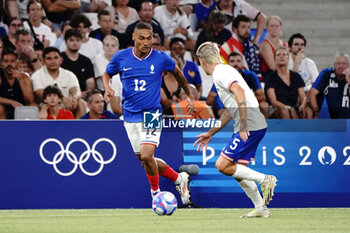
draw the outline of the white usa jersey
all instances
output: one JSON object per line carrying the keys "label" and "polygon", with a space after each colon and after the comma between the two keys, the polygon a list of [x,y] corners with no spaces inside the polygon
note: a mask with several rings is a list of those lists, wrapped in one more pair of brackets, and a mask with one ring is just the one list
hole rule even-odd
{"label": "white usa jersey", "polygon": [[220,99],[235,121],[234,132],[238,132],[240,125],[240,118],[238,109],[238,105],[234,94],[228,90],[235,82],[244,90],[247,107],[247,115],[248,131],[255,131],[266,128],[267,124],[264,117],[260,111],[258,102],[253,92],[249,87],[243,78],[237,70],[229,65],[225,64],[218,64],[215,68],[212,75],[213,76],[213,80],[217,89]]}

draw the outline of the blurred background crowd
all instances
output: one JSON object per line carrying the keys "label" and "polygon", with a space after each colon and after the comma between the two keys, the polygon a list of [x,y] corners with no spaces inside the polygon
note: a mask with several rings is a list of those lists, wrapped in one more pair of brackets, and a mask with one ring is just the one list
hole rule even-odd
{"label": "blurred background crowd", "polygon": [[198,119],[219,118],[224,109],[211,78],[205,74],[194,53],[200,44],[206,41],[213,41],[219,45],[222,61],[237,69],[254,92],[259,102],[260,110],[266,118],[285,119],[350,118],[350,72],[348,55],[350,31],[346,23],[350,18],[348,11],[350,3],[344,0],[326,1],[300,1],[292,2],[280,0],[259,1],[255,0],[164,0],[0,0],[0,119],[15,119],[15,110],[25,106],[32,106],[39,111],[39,119],[122,119],[122,84],[117,74],[112,79],[112,86],[116,94],[107,105],[103,100],[104,89],[101,79],[108,63],[116,51],[133,46],[132,33],[137,22],[146,22],[152,25],[154,36],[152,44],[154,49],[167,51],[183,71],[195,100],[196,111],[191,115],[186,115],[186,96],[177,83],[172,73],[164,73],[162,78],[161,101],[165,117],[176,119],[193,118]]}

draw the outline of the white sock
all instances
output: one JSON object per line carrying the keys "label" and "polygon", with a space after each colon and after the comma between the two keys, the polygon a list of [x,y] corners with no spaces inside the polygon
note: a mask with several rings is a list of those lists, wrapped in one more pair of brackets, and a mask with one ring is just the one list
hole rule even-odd
{"label": "white sock", "polygon": [[151,193],[153,194],[155,192],[160,192],[160,188],[159,188],[156,190],[151,189]]}
{"label": "white sock", "polygon": [[254,181],[242,180],[239,182],[238,182],[241,187],[249,198],[250,198],[253,203],[255,207],[256,208],[261,207],[265,204],[263,204],[263,200],[259,192],[256,184]]}
{"label": "white sock", "polygon": [[181,177],[180,173],[178,173],[178,176],[175,182],[173,182],[177,185],[180,184],[182,180],[182,175]]}
{"label": "white sock", "polygon": [[264,181],[265,177],[265,174],[255,171],[245,166],[240,164],[236,164],[237,168],[235,173],[232,175],[234,178],[243,179],[251,181],[254,181],[261,185]]}

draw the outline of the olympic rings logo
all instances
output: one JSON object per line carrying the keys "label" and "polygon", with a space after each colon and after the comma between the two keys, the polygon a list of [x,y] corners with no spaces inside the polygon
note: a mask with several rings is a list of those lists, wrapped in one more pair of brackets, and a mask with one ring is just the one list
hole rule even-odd
{"label": "olympic rings logo", "polygon": [[[114,143],[110,139],[106,138],[101,138],[95,141],[91,149],[88,143],[83,139],[79,138],[75,138],[69,141],[65,149],[60,141],[54,138],[49,138],[42,142],[39,149],[39,153],[42,160],[46,163],[53,166],[54,170],[61,176],[69,176],[73,174],[77,169],[79,165],[79,167],[83,173],[89,176],[95,176],[99,174],[103,169],[104,165],[111,163],[115,158],[117,154],[117,149]],[[101,142],[106,142],[110,144],[113,150],[112,156],[106,162],[100,152],[96,151],[96,146]],[[46,159],[43,154],[43,150],[47,143],[53,143],[59,144],[60,150],[53,157],[52,161]],[[100,164],[99,168],[94,172],[90,172],[84,169],[83,164],[89,160],[91,155],[96,162]],[[57,164],[59,164],[65,156],[74,166],[72,170],[68,172],[63,172],[58,169]],[[85,145],[86,149],[78,158],[70,149],[72,144],[79,142]]]}

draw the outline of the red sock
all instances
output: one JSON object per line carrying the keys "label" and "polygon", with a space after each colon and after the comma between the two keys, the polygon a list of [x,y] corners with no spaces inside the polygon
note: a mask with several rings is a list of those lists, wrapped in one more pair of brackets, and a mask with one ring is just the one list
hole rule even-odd
{"label": "red sock", "polygon": [[157,173],[155,176],[151,176],[146,173],[148,179],[150,183],[151,187],[152,190],[155,191],[159,189],[159,176]]}
{"label": "red sock", "polygon": [[178,177],[178,173],[173,170],[169,165],[167,165],[164,171],[160,174],[158,175],[160,175],[171,180],[173,182],[175,182],[176,181]]}

